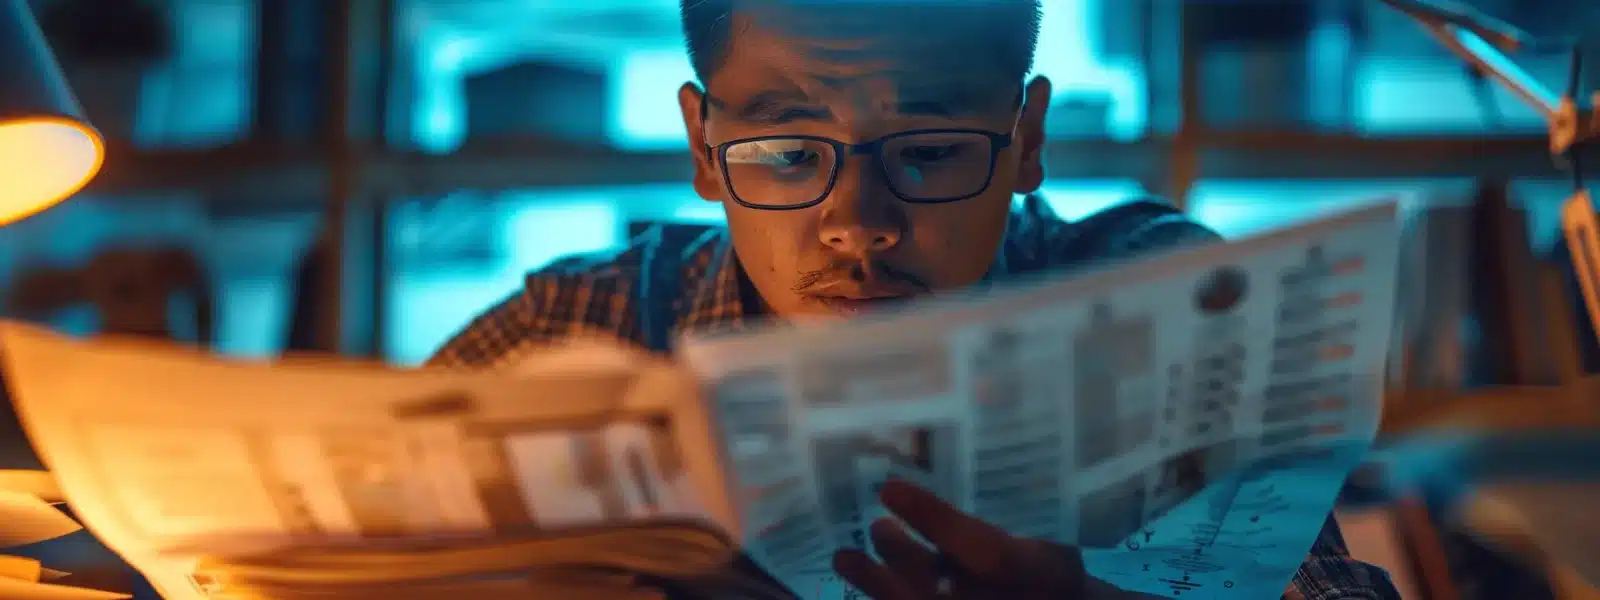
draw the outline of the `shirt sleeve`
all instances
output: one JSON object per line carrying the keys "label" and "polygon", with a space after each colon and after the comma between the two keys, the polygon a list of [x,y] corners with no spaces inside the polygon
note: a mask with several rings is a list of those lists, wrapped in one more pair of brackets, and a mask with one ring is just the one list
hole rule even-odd
{"label": "shirt sleeve", "polygon": [[1386,570],[1352,558],[1335,520],[1331,515],[1326,521],[1316,541],[1294,576],[1284,596],[1285,600],[1401,600],[1400,595]]}
{"label": "shirt sleeve", "polygon": [[545,288],[548,284],[537,278],[529,278],[526,286],[473,319],[461,330],[453,336],[424,364],[429,367],[472,368],[492,366],[519,348],[544,342],[539,334],[552,317],[546,309]]}
{"label": "shirt sleeve", "polygon": [[1221,241],[1222,237],[1207,227],[1190,219],[1170,203],[1151,199],[1140,199],[1120,204],[1071,223],[1057,218],[1041,200],[1029,196],[1018,222],[1013,224],[1016,245],[1011,252],[1024,258],[1024,266],[1041,259],[1046,268],[1070,268],[1143,258],[1172,251]]}
{"label": "shirt sleeve", "polygon": [[598,336],[626,341],[634,322],[631,318],[633,270],[624,268],[612,252],[590,255],[574,255],[561,258],[525,277],[523,287],[473,319],[441,347],[424,365],[430,367],[469,368],[499,367],[522,358],[529,352],[576,337]]}
{"label": "shirt sleeve", "polygon": [[1099,254],[1111,259],[1140,257],[1224,241],[1221,236],[1207,227],[1195,221],[1168,203],[1152,200],[1140,200],[1102,213],[1084,222],[1085,227],[1101,230],[1091,236],[1099,247]]}

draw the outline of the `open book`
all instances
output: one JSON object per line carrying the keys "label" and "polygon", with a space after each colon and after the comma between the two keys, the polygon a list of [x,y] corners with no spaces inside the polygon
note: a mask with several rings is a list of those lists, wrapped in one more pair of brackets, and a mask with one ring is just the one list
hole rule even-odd
{"label": "open book", "polygon": [[1342,481],[1373,439],[1392,312],[1398,242],[1395,206],[1386,204],[1269,235],[1086,273],[918,302],[902,311],[844,323],[681,340],[675,363],[596,341],[551,348],[507,369],[488,373],[404,369],[327,360],[233,361],[173,346],[126,340],[78,341],[20,323],[0,325],[4,372],[23,425],[84,525],[149,577],[168,599],[647,597],[840,598],[847,592],[826,571],[832,551],[866,544],[865,527],[881,515],[874,490],[890,477],[910,480],[1008,531],[1082,545],[1090,573],[1126,589],[1178,598],[1277,597],[1310,547]]}

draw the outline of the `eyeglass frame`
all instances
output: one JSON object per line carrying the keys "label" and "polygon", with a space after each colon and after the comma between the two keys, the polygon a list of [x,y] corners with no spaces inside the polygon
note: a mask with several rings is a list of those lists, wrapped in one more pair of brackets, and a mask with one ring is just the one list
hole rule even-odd
{"label": "eyeglass frame", "polygon": [[[872,155],[884,175],[886,185],[896,198],[909,204],[945,204],[967,200],[985,193],[992,184],[999,155],[1013,143],[1015,135],[978,129],[939,128],[901,131],[863,142],[853,144],[821,136],[803,135],[771,135],[737,139],[713,145],[707,144],[708,153],[715,155],[725,184],[733,200],[740,205],[752,209],[781,211],[805,209],[823,203],[834,189],[847,157],[865,154]],[[775,206],[749,203],[741,198],[732,181],[726,157],[729,148],[739,144],[775,140],[792,140],[825,143],[833,148],[834,160],[828,183],[816,199],[803,203]],[[974,134],[986,137],[990,143],[990,154],[986,178],[976,191],[965,195],[930,199],[912,199],[897,189],[887,163],[881,154],[884,144],[896,139],[925,134]]]}

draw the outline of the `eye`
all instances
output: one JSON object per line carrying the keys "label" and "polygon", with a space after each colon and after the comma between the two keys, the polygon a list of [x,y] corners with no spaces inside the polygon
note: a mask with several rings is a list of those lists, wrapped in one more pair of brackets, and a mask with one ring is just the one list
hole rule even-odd
{"label": "eye", "polygon": [[805,149],[799,149],[772,153],[767,163],[774,166],[783,167],[788,167],[805,166],[813,164],[819,159],[818,153]]}
{"label": "eye", "polygon": [[812,166],[820,161],[821,153],[804,143],[788,141],[765,141],[743,144],[729,149],[726,160],[730,163],[761,165],[779,168],[790,168]]}

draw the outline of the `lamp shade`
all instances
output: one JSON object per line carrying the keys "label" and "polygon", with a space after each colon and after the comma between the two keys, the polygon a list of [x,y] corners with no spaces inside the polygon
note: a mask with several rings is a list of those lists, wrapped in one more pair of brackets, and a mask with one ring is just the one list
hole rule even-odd
{"label": "lamp shade", "polygon": [[98,132],[86,122],[61,70],[25,0],[0,0],[0,225],[14,222],[50,207],[80,190],[99,171],[104,159],[104,143]]}

